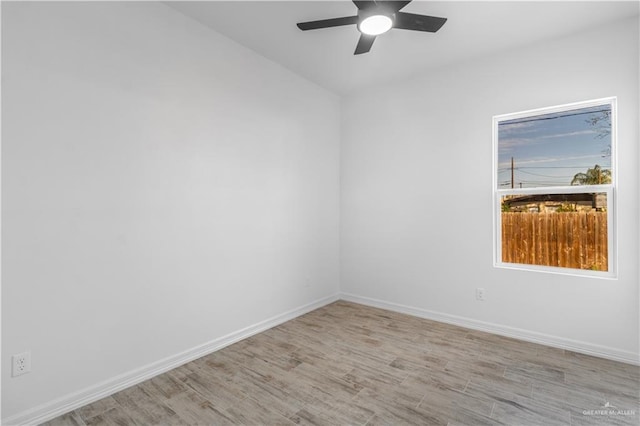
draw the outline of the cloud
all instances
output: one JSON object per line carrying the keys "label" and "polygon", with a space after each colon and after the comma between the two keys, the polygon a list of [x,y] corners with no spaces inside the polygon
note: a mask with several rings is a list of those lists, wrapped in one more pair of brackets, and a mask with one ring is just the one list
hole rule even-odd
{"label": "cloud", "polygon": [[536,123],[532,121],[528,121],[526,122],[515,122],[511,123],[507,122],[499,123],[500,129],[509,131],[514,130],[533,127]]}
{"label": "cloud", "polygon": [[[549,163],[554,163],[564,161],[570,161],[590,159],[597,158],[601,159],[603,157],[599,154],[589,154],[591,155],[586,155],[566,157],[545,157],[531,158],[526,160],[520,161],[516,161],[516,167],[530,165]],[[511,163],[509,159],[509,161],[504,161],[498,164],[498,168],[507,168],[511,167]],[[583,166],[567,166],[567,168],[575,167],[578,168]]]}
{"label": "cloud", "polygon": [[521,138],[501,138],[499,141],[499,152],[510,151],[516,147],[526,145],[531,143],[533,139]]}
{"label": "cloud", "polygon": [[[502,152],[508,152],[519,146],[532,145],[538,143],[548,143],[550,139],[567,138],[583,135],[599,133],[593,129],[582,130],[555,134],[541,135],[529,138],[523,137],[509,137],[509,134],[503,135],[501,133],[499,141],[499,150]],[[527,123],[518,123],[513,125],[525,124],[529,124]],[[518,131],[518,135],[522,134]]]}
{"label": "cloud", "polygon": [[595,130],[591,129],[587,129],[585,130],[575,131],[566,133],[552,134],[537,137],[539,139],[560,138],[576,136],[580,135],[597,133]]}
{"label": "cloud", "polygon": [[503,123],[499,124],[499,132],[500,136],[509,136],[515,133],[518,134],[530,133],[535,131],[536,129],[534,128],[535,124],[534,122],[521,122],[517,123]]}

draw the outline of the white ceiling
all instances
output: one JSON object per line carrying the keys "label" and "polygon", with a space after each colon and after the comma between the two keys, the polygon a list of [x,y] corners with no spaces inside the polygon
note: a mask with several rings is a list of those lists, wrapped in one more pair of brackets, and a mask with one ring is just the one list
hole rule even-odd
{"label": "white ceiling", "polygon": [[609,1],[492,1],[429,1],[415,0],[402,10],[407,12],[445,17],[449,20],[436,34],[394,29],[376,39],[371,52],[356,56],[352,55],[359,36],[355,25],[302,32],[295,26],[298,22],[354,15],[358,10],[351,1],[183,1],[166,2],[169,6],[304,77],[338,94],[344,95],[370,86],[408,77],[427,69],[537,42],[596,27],[621,19],[637,15],[640,9],[638,1],[613,2]]}

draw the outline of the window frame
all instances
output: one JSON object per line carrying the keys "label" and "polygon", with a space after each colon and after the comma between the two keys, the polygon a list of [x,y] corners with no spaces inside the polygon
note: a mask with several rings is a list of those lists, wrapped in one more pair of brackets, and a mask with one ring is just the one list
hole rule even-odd
{"label": "window frame", "polygon": [[[493,116],[492,142],[493,148],[492,164],[493,206],[493,264],[494,268],[520,270],[550,273],[564,275],[610,279],[617,279],[617,202],[616,198],[617,178],[617,97],[608,97],[517,112],[497,115]],[[504,121],[549,114],[596,106],[608,104],[611,108],[611,145],[610,149],[611,171],[611,183],[595,185],[576,185],[524,188],[517,188],[499,189],[498,184],[499,144],[498,135],[499,124]],[[502,262],[502,214],[501,203],[502,197],[508,195],[593,193],[607,193],[607,233],[608,251],[607,256],[608,266],[607,271],[597,271],[564,267]]]}

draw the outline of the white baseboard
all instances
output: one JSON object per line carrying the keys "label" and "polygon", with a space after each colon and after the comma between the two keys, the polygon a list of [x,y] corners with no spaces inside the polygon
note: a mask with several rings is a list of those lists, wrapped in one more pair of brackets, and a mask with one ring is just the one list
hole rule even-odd
{"label": "white baseboard", "polygon": [[107,380],[97,384],[9,417],[2,420],[2,425],[8,426],[17,425],[36,425],[47,421],[85,405],[91,403],[156,376],[244,339],[331,303],[339,299],[338,293],[291,310],[193,348]]}
{"label": "white baseboard", "polygon": [[536,332],[497,324],[486,322],[464,317],[433,311],[356,295],[348,293],[340,293],[340,299],[369,306],[375,307],[436,321],[522,340],[603,358],[635,365],[640,365],[640,355],[636,353],[613,348]]}

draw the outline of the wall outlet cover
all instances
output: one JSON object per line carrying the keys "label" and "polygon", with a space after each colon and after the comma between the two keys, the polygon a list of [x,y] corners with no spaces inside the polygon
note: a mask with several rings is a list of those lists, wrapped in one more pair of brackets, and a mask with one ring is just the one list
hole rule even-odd
{"label": "wall outlet cover", "polygon": [[31,372],[31,357],[30,350],[22,353],[13,355],[12,358],[12,377],[16,377]]}

